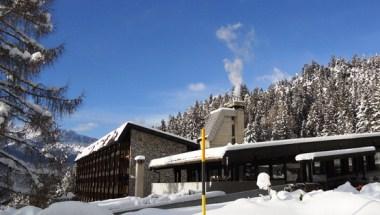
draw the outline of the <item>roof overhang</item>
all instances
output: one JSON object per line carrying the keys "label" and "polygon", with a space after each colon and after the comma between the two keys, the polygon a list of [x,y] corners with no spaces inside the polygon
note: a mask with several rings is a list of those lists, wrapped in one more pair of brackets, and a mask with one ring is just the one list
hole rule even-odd
{"label": "roof overhang", "polygon": [[[228,145],[222,147],[210,148],[206,150],[206,155],[213,150],[219,151],[218,158],[216,159],[210,159],[210,162],[235,163],[235,164],[251,162],[258,164],[289,162],[295,162],[295,156],[299,154],[321,151],[338,150],[343,149],[374,146],[373,147],[380,149],[380,132],[374,133],[354,134],[306,138],[302,138],[263,142]],[[200,159],[201,154],[200,150],[192,152],[196,156],[191,159],[187,160],[188,153],[184,153],[156,159],[151,161],[157,160],[157,163],[150,166],[153,169],[160,169],[171,168],[175,166],[184,166],[201,162]]]}
{"label": "roof overhang", "polygon": [[376,148],[372,146],[368,146],[370,147],[364,147],[352,148],[336,150],[324,151],[315,152],[299,154],[295,156],[295,160],[298,161],[304,161],[315,160],[313,161],[329,160],[333,159],[351,157],[355,156],[359,156],[372,155],[376,153]]}
{"label": "roof overhang", "polygon": [[295,161],[294,157],[298,154],[320,151],[337,150],[342,149],[364,147],[369,146],[373,146],[380,149],[380,131],[375,133],[353,134],[345,135],[329,136],[309,138],[303,138],[283,140],[244,144],[239,144],[228,147],[224,156],[228,157],[229,161],[237,163],[242,163],[255,161],[258,162],[262,161],[267,162]]}
{"label": "roof overhang", "polygon": [[[188,166],[198,164],[202,163],[201,162],[201,150],[195,150],[197,151],[193,151],[174,155],[164,157],[151,160],[149,167],[151,169],[163,169],[172,168],[180,166]],[[225,153],[225,148],[227,147],[214,147],[216,148],[212,148],[206,149],[205,155],[207,164],[208,163],[215,162],[221,162]]]}

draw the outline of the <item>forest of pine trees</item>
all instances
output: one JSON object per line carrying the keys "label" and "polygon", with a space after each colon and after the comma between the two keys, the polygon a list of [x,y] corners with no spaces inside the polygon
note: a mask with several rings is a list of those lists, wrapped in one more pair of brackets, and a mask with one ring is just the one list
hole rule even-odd
{"label": "forest of pine trees", "polygon": [[[326,66],[313,62],[304,66],[301,72],[290,80],[283,80],[273,84],[266,89],[257,89],[249,90],[246,86],[242,86],[241,98],[245,103],[246,107],[245,112],[245,138],[247,142],[253,142],[304,137],[309,137],[380,131],[380,56],[366,57],[359,57],[355,56],[350,60],[333,57]],[[172,133],[192,139],[198,138],[200,130],[205,124],[209,112],[223,106],[232,99],[231,94],[227,93],[223,95],[211,96],[203,101],[198,101],[186,111],[175,116],[169,116],[169,120],[162,120],[159,128]]]}

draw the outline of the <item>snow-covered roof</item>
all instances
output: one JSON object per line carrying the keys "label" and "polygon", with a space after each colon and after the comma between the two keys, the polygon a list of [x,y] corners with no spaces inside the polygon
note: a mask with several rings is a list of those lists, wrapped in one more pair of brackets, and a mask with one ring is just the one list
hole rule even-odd
{"label": "snow-covered roof", "polygon": [[315,158],[332,156],[337,155],[354,154],[366,152],[372,152],[376,151],[376,148],[373,146],[368,146],[370,147],[365,147],[353,148],[337,150],[323,151],[318,152],[306,153],[300,154],[295,157],[296,161],[309,160],[314,160]]}
{"label": "snow-covered roof", "polygon": [[358,139],[370,137],[380,137],[380,132],[375,132],[371,133],[351,134],[349,134],[330,136],[312,137],[304,138],[300,138],[281,140],[269,141],[259,142],[253,143],[239,144],[232,145],[228,147],[228,151],[239,150],[254,148],[257,148],[271,146],[275,146],[287,144],[293,144],[321,142],[327,142],[337,140],[345,140]]}
{"label": "snow-covered roof", "polygon": [[139,155],[134,158],[136,162],[137,161],[144,161],[146,159],[145,156],[141,155]]}
{"label": "snow-covered roof", "polygon": [[[195,163],[200,162],[201,156],[201,150],[195,150],[197,151],[193,151],[174,155],[156,159],[151,160],[150,165],[149,163],[149,168],[158,168],[167,166],[171,166],[187,164]],[[205,156],[207,161],[211,161],[220,160],[224,157],[226,147],[216,147],[214,148],[210,148],[206,149]]]}
{"label": "snow-covered roof", "polygon": [[228,116],[236,116],[236,112],[235,109],[231,108],[219,108],[219,109],[212,111],[211,111],[208,119],[205,126],[206,135],[208,140],[211,141],[214,139],[217,133],[217,132],[222,124],[225,117]]}
{"label": "snow-covered roof", "polygon": [[119,140],[119,138],[121,134],[127,126],[128,122],[123,124],[116,129],[110,132],[104,136],[88,146],[82,150],[80,154],[78,154],[75,160],[76,161],[94,152]]}
{"label": "snow-covered roof", "polygon": [[121,136],[124,132],[126,130],[129,128],[133,128],[143,130],[147,132],[154,133],[152,134],[163,136],[167,138],[170,138],[181,143],[184,143],[191,147],[195,148],[199,148],[197,144],[193,141],[180,136],[176,135],[156,129],[148,127],[132,122],[128,122],[124,123],[116,129],[110,132],[104,136],[88,146],[82,150],[80,154],[78,154],[75,160],[76,161],[104,147],[119,141],[119,140]]}
{"label": "snow-covered roof", "polygon": [[[319,143],[337,140],[347,140],[364,138],[371,137],[380,137],[380,132],[375,132],[373,133],[351,134],[331,136],[315,137],[305,138],[301,138],[282,140],[259,142],[253,143],[233,144],[235,145],[229,144],[222,147],[218,147],[210,148],[206,149],[206,160],[209,161],[222,160],[226,153],[234,151],[252,149],[266,147],[286,145],[294,144],[313,143]],[[177,165],[183,165],[192,163],[196,163],[201,161],[201,150],[189,152],[160,158],[154,159],[150,162],[149,168],[158,168],[169,167]]]}

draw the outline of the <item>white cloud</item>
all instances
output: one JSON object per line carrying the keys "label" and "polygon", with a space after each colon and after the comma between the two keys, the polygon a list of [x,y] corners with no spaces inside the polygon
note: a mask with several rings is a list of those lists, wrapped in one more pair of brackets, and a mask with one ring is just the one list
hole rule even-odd
{"label": "white cloud", "polygon": [[247,30],[243,29],[243,25],[239,22],[240,23],[230,24],[225,26],[221,26],[216,32],[216,35],[218,39],[225,43],[228,48],[236,57],[243,58],[248,61],[253,56],[252,49],[252,44],[254,40],[254,31],[251,29],[247,31]]}
{"label": "white cloud", "polygon": [[218,85],[215,85],[211,83],[206,86],[205,90],[199,91],[193,91],[188,88],[176,89],[172,89],[168,91],[154,92],[151,96],[155,98],[158,101],[155,103],[160,103],[160,109],[165,113],[175,114],[180,111],[182,112],[186,110],[190,105],[194,105],[195,100],[203,100],[207,98],[211,94],[214,96],[219,94],[224,95],[224,93],[231,88],[224,88]]}
{"label": "white cloud", "polygon": [[98,127],[98,124],[93,122],[89,122],[87,123],[83,123],[78,125],[77,127],[73,128],[74,131],[79,132],[86,132],[92,130],[97,127]]}
{"label": "white cloud", "polygon": [[144,125],[149,127],[154,126],[159,126],[161,122],[162,119],[167,120],[170,114],[174,114],[172,113],[163,113],[161,114],[148,114],[135,117],[130,119],[130,121]]}
{"label": "white cloud", "polygon": [[202,91],[206,89],[206,85],[204,83],[198,82],[200,83],[192,83],[188,85],[188,89],[191,91],[196,91],[194,92]]}
{"label": "white cloud", "polygon": [[77,112],[71,116],[65,119],[66,128],[73,130],[79,133],[94,132],[96,133],[95,137],[100,137],[119,126],[123,123],[129,121],[141,124],[149,127],[159,125],[162,118],[163,119],[167,119],[169,115],[175,113],[175,111],[167,110],[163,107],[161,111],[157,111],[157,106],[152,107],[138,107],[139,111],[144,110],[143,112],[138,112],[137,114],[135,107],[126,107],[130,110],[134,109],[133,113],[127,111],[119,110],[110,110],[91,108],[83,109]]}
{"label": "white cloud", "polygon": [[275,66],[271,74],[269,75],[265,75],[258,78],[258,80],[271,81],[269,82],[275,83],[282,80],[289,79],[292,77],[287,73],[283,71],[276,67]]}
{"label": "white cloud", "polygon": [[236,41],[237,36],[235,31],[242,27],[242,25],[241,23],[238,23],[230,25],[220,27],[217,31],[216,34],[219,39],[231,44],[235,39]]}

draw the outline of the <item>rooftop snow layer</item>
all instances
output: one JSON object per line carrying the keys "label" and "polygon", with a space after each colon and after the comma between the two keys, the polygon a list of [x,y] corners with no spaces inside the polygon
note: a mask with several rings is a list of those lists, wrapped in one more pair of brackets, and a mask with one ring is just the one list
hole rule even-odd
{"label": "rooftop snow layer", "polygon": [[353,148],[337,150],[323,151],[318,152],[306,153],[300,154],[295,157],[296,161],[308,160],[312,160],[319,157],[324,157],[336,155],[353,154],[359,153],[366,152],[376,151],[376,148],[373,146],[368,146],[370,147],[365,147]]}
{"label": "rooftop snow layer", "polygon": [[[174,155],[156,159],[151,160],[150,165],[149,163],[149,168],[158,168],[163,167],[169,165],[173,165],[186,164],[195,163],[200,161],[201,151],[202,150],[195,150],[197,151],[193,151]],[[205,155],[207,161],[217,160],[221,160],[223,157],[225,153],[226,147],[214,147],[216,148],[212,148],[206,149]]]}
{"label": "rooftop snow layer", "polygon": [[121,125],[121,126],[114,130],[110,132],[87,147],[82,150],[80,154],[79,153],[75,160],[75,161],[79,160],[79,159],[88,155],[108,145],[117,141],[118,141],[119,138],[122,132],[125,128],[128,123],[125,123]]}
{"label": "rooftop snow layer", "polygon": [[332,136],[310,137],[304,138],[300,138],[281,140],[269,141],[252,143],[238,144],[233,145],[229,146],[227,151],[238,150],[254,148],[257,148],[269,146],[275,146],[287,144],[297,144],[304,143],[323,142],[337,140],[342,140],[357,139],[369,137],[380,137],[380,132],[374,132],[372,133],[350,134],[338,135]]}

